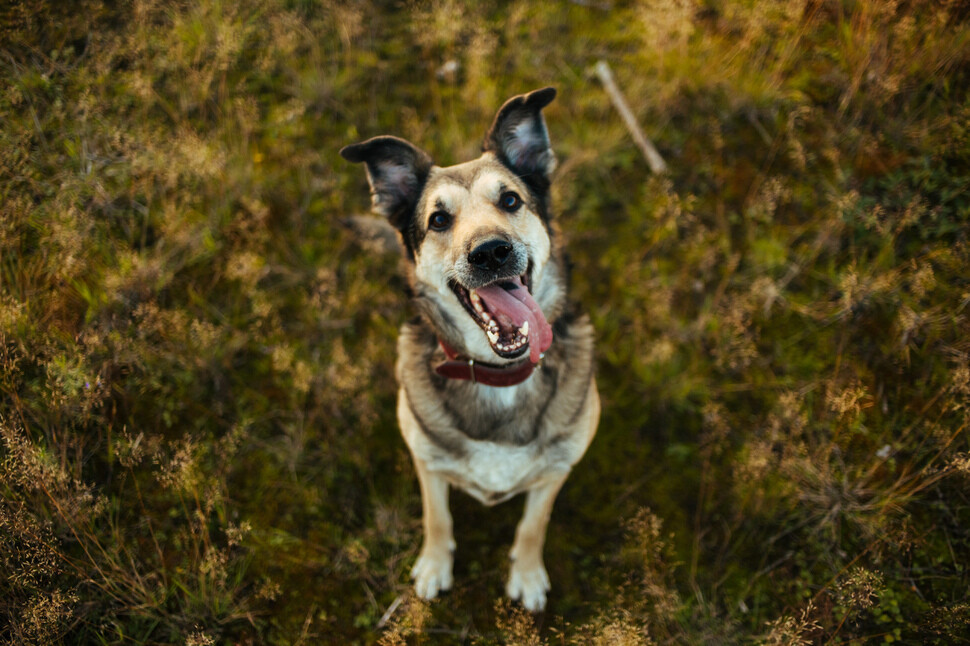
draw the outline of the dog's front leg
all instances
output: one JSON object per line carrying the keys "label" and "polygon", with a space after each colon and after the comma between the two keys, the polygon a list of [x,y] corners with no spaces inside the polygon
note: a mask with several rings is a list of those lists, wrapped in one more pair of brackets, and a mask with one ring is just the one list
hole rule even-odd
{"label": "dog's front leg", "polygon": [[424,544],[411,574],[415,582],[415,592],[424,599],[432,599],[441,591],[450,589],[452,585],[453,551],[456,545],[453,538],[452,521],[448,505],[449,485],[443,477],[429,469],[423,460],[415,456],[414,461],[420,485],[423,507]]}
{"label": "dog's front leg", "polygon": [[542,555],[547,527],[555,499],[568,475],[567,471],[564,473],[551,475],[549,479],[528,491],[524,512],[516,530],[515,540],[510,554],[512,561],[506,592],[511,599],[520,599],[524,607],[530,611],[535,612],[545,609],[546,593],[550,588],[550,581],[544,565]]}

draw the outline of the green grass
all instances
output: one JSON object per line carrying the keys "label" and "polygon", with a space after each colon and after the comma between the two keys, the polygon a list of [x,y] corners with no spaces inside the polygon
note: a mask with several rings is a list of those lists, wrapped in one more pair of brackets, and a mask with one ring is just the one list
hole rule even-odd
{"label": "green grass", "polygon": [[[72,6],[46,0],[0,10],[0,638],[9,644],[622,643],[967,643],[970,639],[970,499],[970,240],[970,21],[959,3],[828,0],[813,2],[647,0],[637,3],[331,3],[323,0],[80,2]],[[573,260],[573,292],[596,324],[603,414],[598,435],[557,499],[545,555],[553,587],[547,612],[534,618],[500,600],[520,499],[491,509],[455,494],[456,588],[428,605],[412,598],[407,575],[420,543],[420,495],[394,416],[394,337],[409,312],[397,259],[366,248],[338,223],[368,205],[365,175],[336,154],[344,144],[387,132],[411,139],[444,165],[474,157],[495,110],[509,96],[549,84],[560,90],[545,115],[559,160],[553,202]],[[591,70],[600,58],[609,61],[635,112],[671,169],[654,178]],[[459,64],[455,75],[438,73],[448,60]]]}

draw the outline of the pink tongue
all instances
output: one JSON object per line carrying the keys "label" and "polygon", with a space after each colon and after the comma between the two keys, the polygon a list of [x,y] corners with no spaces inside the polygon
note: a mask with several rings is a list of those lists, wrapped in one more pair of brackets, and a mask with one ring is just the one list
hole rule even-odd
{"label": "pink tongue", "polygon": [[539,362],[540,354],[551,346],[553,333],[540,308],[526,288],[522,284],[519,276],[502,282],[516,285],[509,291],[495,284],[474,290],[484,302],[488,309],[501,323],[505,323],[505,317],[518,329],[524,322],[529,322],[529,335],[530,359],[534,364]]}

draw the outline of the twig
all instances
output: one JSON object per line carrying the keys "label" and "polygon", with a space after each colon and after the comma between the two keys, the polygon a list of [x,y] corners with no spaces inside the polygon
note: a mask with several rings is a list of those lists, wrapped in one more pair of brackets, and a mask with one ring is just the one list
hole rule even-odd
{"label": "twig", "polygon": [[376,629],[382,629],[388,622],[404,599],[405,595],[401,594],[395,599],[388,608],[377,623]]}
{"label": "twig", "polygon": [[297,639],[296,644],[298,646],[304,644],[309,634],[309,630],[313,620],[313,615],[317,608],[317,603],[312,603],[307,614],[300,634]]}
{"label": "twig", "polygon": [[655,147],[640,128],[620,89],[616,84],[607,61],[601,60],[595,66],[595,71],[615,107],[624,121],[633,139],[644,155],[653,173],[658,174],[665,172],[667,168],[666,164]]}
{"label": "twig", "polygon": [[610,2],[598,2],[591,0],[570,0],[572,4],[589,8],[599,9],[603,11],[611,11],[614,5]]}

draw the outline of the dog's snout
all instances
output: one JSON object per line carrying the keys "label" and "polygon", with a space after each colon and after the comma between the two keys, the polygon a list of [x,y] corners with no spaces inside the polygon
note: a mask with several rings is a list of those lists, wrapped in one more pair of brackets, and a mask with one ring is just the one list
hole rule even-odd
{"label": "dog's snout", "polygon": [[505,265],[512,255],[513,247],[508,241],[500,239],[493,239],[478,245],[469,255],[469,262],[475,267],[483,270],[492,271],[496,271]]}

